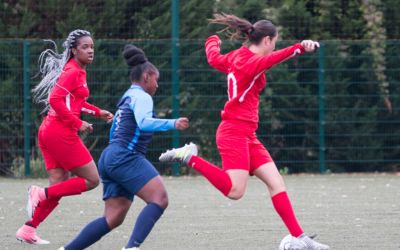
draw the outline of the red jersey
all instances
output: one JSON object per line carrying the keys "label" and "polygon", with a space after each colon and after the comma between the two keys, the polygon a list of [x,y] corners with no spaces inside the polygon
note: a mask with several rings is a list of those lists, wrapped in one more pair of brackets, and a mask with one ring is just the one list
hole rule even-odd
{"label": "red jersey", "polygon": [[72,58],[66,63],[60,76],[49,96],[50,109],[47,116],[47,121],[57,121],[68,127],[78,130],[82,124],[80,117],[81,112],[82,112],[96,116],[100,116],[100,109],[86,101],[89,96],[89,91],[86,79],[86,71]]}
{"label": "red jersey", "polygon": [[261,91],[266,85],[266,77],[264,72],[275,65],[287,59],[295,56],[304,53],[304,49],[299,43],[283,49],[275,51],[268,55],[262,56],[255,54],[246,47],[243,46],[224,55],[220,54],[220,38],[215,35],[208,38],[205,44],[208,63],[217,70],[227,74],[228,96],[228,100],[225,104],[223,111],[221,111],[221,116],[223,120],[227,120],[231,119],[240,120],[257,123],[259,119],[258,115],[259,97]]}

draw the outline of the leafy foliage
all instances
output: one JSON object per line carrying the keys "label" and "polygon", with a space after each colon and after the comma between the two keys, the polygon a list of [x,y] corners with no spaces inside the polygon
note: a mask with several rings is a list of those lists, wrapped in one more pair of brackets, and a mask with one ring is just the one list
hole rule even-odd
{"label": "leafy foliage", "polygon": [[[279,65],[267,72],[267,86],[260,100],[260,121],[258,135],[280,167],[287,172],[318,171],[321,148],[325,154],[326,166],[332,172],[351,171],[375,171],[398,170],[400,151],[398,144],[400,131],[399,98],[400,85],[398,77],[398,42],[389,39],[400,39],[400,19],[397,14],[400,10],[398,0],[340,0],[270,0],[266,1],[250,0],[190,0],[180,1],[179,44],[179,96],[172,96],[171,45],[171,0],[164,1],[148,0],[78,0],[73,2],[57,0],[3,0],[0,4],[0,44],[0,132],[0,174],[9,174],[11,166],[21,166],[19,160],[23,154],[23,41],[31,42],[29,75],[33,77],[37,71],[37,56],[45,47],[44,43],[36,39],[55,39],[59,45],[70,31],[79,28],[90,30],[95,38],[96,54],[94,64],[88,67],[88,80],[92,95],[89,101],[103,108],[114,111],[118,99],[129,86],[127,67],[120,56],[125,43],[132,43],[143,48],[152,62],[160,69],[159,90],[154,98],[158,117],[172,117],[172,101],[178,100],[180,107],[179,114],[191,118],[191,129],[180,134],[180,142],[196,141],[201,147],[201,155],[218,164],[220,160],[214,141],[220,113],[226,99],[226,89],[225,76],[210,67],[206,62],[204,50],[204,39],[221,28],[216,25],[208,25],[207,19],[217,12],[231,13],[254,22],[260,19],[270,18],[279,28],[280,39],[278,46],[283,47],[305,39],[321,40],[325,46],[323,57],[319,57],[319,52],[302,56]],[[109,126],[86,116],[82,118],[95,123],[95,133],[84,138],[96,159],[107,142]],[[155,134],[149,157],[163,173],[169,174],[171,170],[157,163],[158,154],[170,146],[173,133]],[[32,160],[36,165],[40,164],[36,133],[42,117],[39,112],[40,107],[32,106],[31,142]],[[222,52],[226,52],[241,45],[235,41],[223,41]],[[390,114],[387,109],[382,97],[390,99],[393,109]],[[325,130],[325,145],[321,145],[320,129],[322,124]],[[322,100],[324,105],[324,121],[319,120]],[[322,97],[318,94],[323,82],[325,89]],[[37,78],[30,78],[31,87],[37,82]]]}

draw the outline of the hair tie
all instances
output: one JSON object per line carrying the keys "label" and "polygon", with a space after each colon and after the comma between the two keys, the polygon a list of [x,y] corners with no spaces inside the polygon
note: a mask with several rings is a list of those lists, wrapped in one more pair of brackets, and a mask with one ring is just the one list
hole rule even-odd
{"label": "hair tie", "polygon": [[248,30],[247,34],[249,35],[255,30],[254,27],[255,26],[251,26]]}

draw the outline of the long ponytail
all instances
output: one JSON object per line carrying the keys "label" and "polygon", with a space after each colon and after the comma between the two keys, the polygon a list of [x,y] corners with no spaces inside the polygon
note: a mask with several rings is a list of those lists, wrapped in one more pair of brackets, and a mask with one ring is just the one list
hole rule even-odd
{"label": "long ponytail", "polygon": [[260,20],[253,24],[246,20],[233,15],[223,13],[221,14],[214,14],[214,18],[208,20],[210,24],[221,24],[227,26],[227,27],[219,31],[219,33],[226,32],[231,40],[236,39],[249,41],[251,43],[258,44],[264,37],[269,36],[272,38],[277,35],[277,30],[270,20]]}
{"label": "long ponytail", "polygon": [[227,27],[219,31],[220,32],[227,32],[230,39],[241,39],[243,38],[242,33],[246,34],[250,32],[253,26],[250,22],[246,20],[233,15],[223,13],[221,14],[214,14],[214,18],[207,21],[212,24],[221,24],[227,26]]}

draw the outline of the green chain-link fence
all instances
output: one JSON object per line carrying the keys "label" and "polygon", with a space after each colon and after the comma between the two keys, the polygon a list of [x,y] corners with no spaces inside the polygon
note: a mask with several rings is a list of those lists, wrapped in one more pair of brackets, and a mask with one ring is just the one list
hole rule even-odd
{"label": "green chain-link fence", "polygon": [[[385,62],[377,65],[373,53],[369,53],[369,43],[365,41],[325,41],[316,53],[306,54],[284,63],[267,72],[267,87],[261,95],[259,112],[260,118],[258,135],[267,147],[280,168],[291,172],[398,171],[400,159],[400,117],[398,109],[400,104],[399,63],[398,41],[386,42]],[[127,67],[120,56],[125,43],[132,43],[144,49],[150,59],[160,70],[159,90],[154,98],[156,114],[160,117],[171,117],[177,114],[189,117],[191,121],[191,129],[178,133],[171,132],[156,133],[148,154],[149,158],[163,174],[177,174],[185,172],[173,166],[159,163],[157,159],[160,153],[171,146],[192,141],[200,145],[200,155],[218,164],[220,160],[215,144],[215,132],[220,119],[219,115],[226,99],[225,75],[212,69],[206,62],[203,40],[181,40],[178,45],[180,54],[176,65],[171,64],[174,51],[170,40],[129,41],[125,40],[96,40],[95,62],[88,67],[88,82],[91,92],[90,102],[114,112],[118,99],[129,86]],[[39,40],[0,40],[0,174],[5,175],[38,175],[44,168],[37,145],[37,131],[41,121],[40,107],[32,103],[30,90],[40,79],[34,77],[37,72],[37,61],[39,53],[49,45]],[[82,116],[95,124],[95,132],[83,139],[96,160],[107,143],[109,126],[88,116]],[[225,41],[223,45],[223,53],[239,45]],[[385,104],[385,96],[391,101],[392,111]],[[281,41],[278,46],[290,45],[289,41]],[[174,71],[178,77],[172,81]]]}

